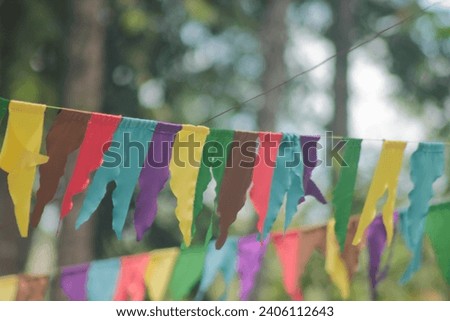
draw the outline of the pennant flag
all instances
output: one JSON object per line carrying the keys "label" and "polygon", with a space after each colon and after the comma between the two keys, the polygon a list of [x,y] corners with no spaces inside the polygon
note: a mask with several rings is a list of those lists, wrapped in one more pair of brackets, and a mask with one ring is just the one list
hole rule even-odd
{"label": "pennant flag", "polygon": [[68,156],[73,152],[79,148],[83,140],[91,114],[75,112],[67,110],[61,110],[52,125],[46,139],[46,148],[49,158],[48,162],[39,167],[40,179],[40,185],[36,195],[36,203],[32,215],[32,224],[35,228],[38,225],[45,207],[53,198],[57,190],[60,179],[64,174]]}
{"label": "pennant flag", "polygon": [[256,234],[252,234],[244,237],[241,237],[238,242],[238,247],[237,270],[240,281],[240,301],[247,300],[252,292],[256,282],[256,278],[261,268],[262,262],[267,249],[267,246],[269,239],[266,239],[262,242],[258,240]]}
{"label": "pennant flag", "polygon": [[114,300],[119,301],[131,300],[132,301],[141,301],[145,299],[145,286],[144,275],[149,262],[150,257],[149,253],[139,254],[140,255],[126,256],[121,258],[121,265],[117,287],[114,297]]}
{"label": "pennant flag", "polygon": [[[367,232],[367,244],[369,255],[369,276],[371,283],[371,292],[372,300],[376,300],[377,296],[377,290],[376,292],[377,285],[387,276],[388,268],[388,264],[381,273],[379,272],[381,260],[382,255],[385,249],[386,243],[386,230],[382,220],[382,216],[377,216],[372,222],[369,226]],[[398,212],[394,212],[394,221],[397,222],[398,216]]]}
{"label": "pennant flag", "polygon": [[171,175],[170,186],[174,195],[177,199],[177,205],[175,213],[179,223],[180,230],[183,236],[184,243],[189,246],[191,242],[191,232],[193,220],[193,211],[195,192],[195,188],[199,171],[203,147],[207,136],[209,132],[209,128],[201,126],[183,125],[182,130],[176,135],[173,151],[173,156],[170,163],[169,168]]}
{"label": "pennant flag", "polygon": [[144,234],[152,225],[157,213],[157,198],[160,192],[164,187],[169,177],[169,163],[171,158],[173,142],[177,133],[181,130],[181,125],[172,124],[168,123],[158,122],[150,144],[146,161],[140,175],[139,180],[140,190],[136,201],[134,217],[134,223],[138,241],[142,240]]}
{"label": "pennant flag", "polygon": [[[318,166],[317,149],[317,144],[320,139],[320,136],[301,136],[300,138],[302,149],[303,161],[304,165],[303,176],[303,185],[305,196],[312,196],[318,200],[321,204],[326,204],[327,202],[320,190],[316,184],[312,179],[312,173],[314,169]],[[305,197],[301,197],[299,204],[305,202]]]}
{"label": "pennant flag", "polygon": [[376,206],[378,201],[384,194],[387,188],[388,192],[388,196],[383,208],[382,215],[387,234],[387,244],[390,245],[393,234],[393,216],[397,191],[398,179],[401,169],[404,150],[406,146],[406,142],[392,141],[384,141],[381,153],[363,209],[356,234],[352,244],[356,245],[359,244],[367,227],[368,227],[375,217],[377,209]]}
{"label": "pennant flag", "polygon": [[299,233],[299,252],[298,275],[298,280],[302,280],[301,279],[304,273],[307,265],[314,251],[318,251],[323,254],[325,253],[326,249],[326,225],[318,227],[300,230]]}
{"label": "pennant flag", "polygon": [[297,206],[300,199],[304,194],[302,183],[303,165],[301,158],[301,151],[299,138],[292,134],[283,134],[283,138],[279,147],[273,177],[270,193],[268,209],[262,237],[265,239],[269,233],[274,223],[282,205],[285,195],[287,194],[285,222],[284,227],[286,230],[297,210]]}
{"label": "pennant flag", "polygon": [[1,125],[2,121],[8,112],[9,100],[1,98],[0,99],[0,123]]}
{"label": "pennant flag", "polygon": [[148,290],[149,297],[153,301],[160,301],[164,299],[170,280],[180,249],[176,248],[168,248],[166,249],[156,250],[151,252],[151,257],[145,273],[145,280]]}
{"label": "pennant flag", "polygon": [[282,137],[282,133],[271,133],[263,132],[259,134],[260,145],[258,153],[258,157],[253,171],[252,186],[250,193],[250,197],[258,216],[257,228],[261,235],[262,233],[267,213],[274,169],[276,164],[277,154]]}
{"label": "pennant flag", "polygon": [[214,281],[218,273],[221,272],[225,283],[225,287],[224,292],[221,297],[221,301],[227,298],[229,286],[235,274],[236,270],[237,249],[238,243],[238,238],[234,237],[230,237],[226,241],[221,249],[217,250],[213,242],[208,245],[202,277],[197,295],[196,294],[195,300],[202,300],[204,297],[207,291]]}
{"label": "pennant flag", "polygon": [[341,167],[339,178],[335,187],[333,195],[333,203],[335,214],[335,233],[340,247],[341,253],[344,249],[347,232],[347,228],[351,212],[353,196],[355,187],[358,167],[360,155],[362,139],[348,139],[346,145],[344,155],[344,159],[345,165]]}
{"label": "pennant flag", "polygon": [[206,251],[204,247],[200,246],[193,246],[181,250],[175,265],[169,285],[169,291],[170,297],[174,300],[182,300],[187,297],[201,277],[205,260]]}
{"label": "pennant flag", "polygon": [[450,203],[445,203],[435,206],[431,206],[426,221],[426,232],[430,240],[435,253],[438,264],[446,281],[450,286],[450,234],[447,229],[450,225]]}
{"label": "pennant flag", "polygon": [[37,276],[23,275],[19,275],[18,286],[18,290],[16,300],[19,301],[40,301],[44,300],[48,286],[49,280],[49,276]]}
{"label": "pennant flag", "polygon": [[88,300],[93,301],[112,301],[115,293],[119,276],[120,266],[120,258],[112,258],[110,259],[100,260],[91,262],[89,269],[87,273],[87,296]]}
{"label": "pennant flag", "polygon": [[232,146],[231,142],[233,141],[234,132],[230,130],[223,130],[211,129],[204,146],[202,154],[202,159],[197,180],[195,192],[193,216],[194,222],[192,225],[192,234],[194,234],[196,227],[195,222],[203,207],[203,195],[213,176],[216,183],[215,192],[216,192],[216,196],[219,195],[228,155]]}
{"label": "pennant flag", "polygon": [[[89,219],[100,203],[106,193],[108,183],[114,181],[116,186],[112,194],[113,210],[113,216],[112,225],[118,239],[121,239],[122,232],[128,212],[130,202],[148,151],[148,146],[153,134],[156,125],[155,121],[147,120],[143,120],[124,117],[116,131],[113,137],[111,145],[108,150],[104,155],[103,164],[96,172],[88,189],[76,222],[76,228],[78,228]],[[115,160],[105,163],[111,158]]]}
{"label": "pennant flag", "polygon": [[226,241],[228,234],[228,230],[231,225],[236,219],[238,213],[245,203],[246,198],[246,194],[251,182],[254,165],[256,158],[256,153],[258,133],[248,133],[236,131],[233,138],[233,142],[239,146],[239,148],[232,148],[228,158],[221,187],[218,195],[218,201],[217,212],[219,216],[219,235],[216,241],[216,248],[220,249]]}
{"label": "pennant flag", "polygon": [[417,150],[413,153],[410,163],[411,171],[410,173],[414,186],[409,195],[410,205],[406,212],[401,217],[401,229],[407,246],[413,255],[412,259],[400,281],[403,284],[409,281],[413,275],[420,267],[422,259],[422,253],[423,237],[425,230],[426,216],[429,209],[429,202],[433,195],[433,183],[443,174],[445,157],[444,154],[444,145],[440,143],[420,143]]}
{"label": "pennant flag", "polygon": [[65,192],[61,206],[61,218],[66,217],[71,210],[73,206],[72,198],[76,195],[83,192],[88,186],[90,181],[90,174],[102,165],[103,157],[103,153],[110,142],[117,127],[121,120],[121,116],[116,116],[96,113],[92,113],[83,139],[72,175]]}
{"label": "pennant flag", "polygon": [[275,246],[275,248],[283,270],[283,281],[285,290],[292,299],[292,300],[299,301],[304,299],[299,286],[300,269],[299,271],[300,255],[300,231],[292,231],[285,234],[277,233],[272,233],[272,240]]}
{"label": "pennant flag", "polygon": [[10,275],[8,276],[4,276],[0,277],[0,301],[14,301],[16,298],[17,293],[18,289],[18,285],[19,279],[17,275]]}
{"label": "pennant flag", "polygon": [[65,294],[70,300],[77,301],[83,301],[87,300],[86,286],[87,282],[87,273],[89,268],[89,264],[88,263],[63,268],[61,269],[60,284],[62,289]]}
{"label": "pennant flag", "polygon": [[27,237],[30,217],[30,204],[36,169],[38,165],[48,162],[48,157],[40,154],[40,150],[43,131],[44,114],[46,109],[46,105],[39,105],[16,101],[9,102],[9,115],[7,128],[0,156],[0,168],[9,174],[7,179],[9,191],[14,204],[15,215],[21,237]]}
{"label": "pennant flag", "polygon": [[326,259],[325,268],[331,279],[333,283],[337,286],[340,291],[341,295],[344,299],[348,298],[350,294],[350,287],[349,274],[345,263],[341,257],[339,247],[334,231],[335,220],[333,219],[328,222],[327,232],[326,243],[327,241],[326,250]]}

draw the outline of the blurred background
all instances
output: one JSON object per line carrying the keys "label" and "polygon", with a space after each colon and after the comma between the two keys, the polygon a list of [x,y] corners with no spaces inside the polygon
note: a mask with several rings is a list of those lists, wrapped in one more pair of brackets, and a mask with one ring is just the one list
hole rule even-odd
{"label": "blurred background", "polygon": [[[352,46],[428,6],[432,1],[390,0],[183,0],[0,0],[0,97],[170,122],[199,124],[219,113],[266,90],[340,52],[337,58],[281,87],[207,123],[210,127],[246,130],[284,131],[300,134],[324,134],[327,129],[340,136],[372,138],[364,142],[353,208],[355,214],[361,210],[379,153],[383,138],[409,141],[399,186],[398,206],[408,206],[407,194],[413,188],[409,178],[409,156],[420,140],[449,141],[450,124],[450,5],[445,1],[432,7],[426,13],[384,33],[381,37],[350,53],[346,53]],[[58,198],[47,207],[40,225],[28,239],[19,239],[4,176],[1,172],[0,187],[0,275],[20,273],[55,273],[59,266],[179,245],[181,238],[174,213],[175,199],[167,187],[160,196],[157,220],[143,242],[136,243],[131,214],[122,242],[116,239],[111,228],[111,189],[91,221],[77,231],[73,230],[76,212],[60,223]],[[396,237],[391,273],[380,286],[380,300],[448,300],[450,291],[439,271],[427,239],[425,243],[423,267],[405,287],[397,283],[411,258],[400,237]],[[341,298],[324,271],[324,257],[314,254],[302,282],[306,300],[336,300]],[[281,270],[273,248],[269,248],[253,298],[259,300],[288,300],[282,286]],[[322,224],[332,215],[332,208],[310,200],[300,207],[292,228]],[[367,270],[367,252],[361,254],[360,270],[353,280],[351,300],[366,300],[370,298]],[[255,216],[251,205],[246,204],[232,228],[232,234],[243,235],[254,232]],[[205,194],[205,205],[194,244],[202,244],[215,197],[211,185]],[[314,178],[330,200],[336,170],[322,166],[315,170]],[[436,181],[434,202],[448,200],[450,193],[447,176]],[[222,284],[220,279],[209,294],[209,299],[216,299]],[[65,299],[55,285],[49,295],[49,299]],[[238,285],[236,280],[230,299],[237,299]],[[47,128],[55,114],[48,110],[46,120]],[[274,229],[281,229],[283,217]]]}

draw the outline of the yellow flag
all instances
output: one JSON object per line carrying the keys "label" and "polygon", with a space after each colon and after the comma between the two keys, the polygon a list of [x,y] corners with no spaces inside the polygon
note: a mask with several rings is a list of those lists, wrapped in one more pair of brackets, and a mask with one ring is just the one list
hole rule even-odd
{"label": "yellow flag", "polygon": [[14,204],[15,214],[20,234],[23,237],[27,237],[29,221],[31,196],[37,166],[48,161],[48,157],[39,154],[42,140],[44,115],[47,106],[15,101],[11,101],[9,105],[9,117],[3,145],[0,155],[0,167],[8,173],[8,186],[11,197]]}
{"label": "yellow flag", "polygon": [[0,301],[15,301],[18,289],[18,283],[19,279],[17,275],[9,275],[11,276],[6,276],[0,277]]}
{"label": "yellow flag", "polygon": [[341,256],[340,248],[336,237],[334,228],[335,224],[335,218],[329,220],[327,227],[326,246],[326,256],[325,267],[326,271],[329,275],[333,283],[337,286],[340,291],[341,295],[344,299],[348,299],[350,292],[350,283],[348,271],[345,263]]}
{"label": "yellow flag", "polygon": [[197,178],[199,171],[203,148],[206,138],[209,133],[209,129],[205,127],[201,126],[183,125],[182,130],[177,135],[174,142],[172,156],[169,167],[171,176],[170,185],[171,189],[177,200],[177,205],[175,212],[185,244],[189,246],[191,242],[191,230],[193,219],[193,207]]}
{"label": "yellow flag", "polygon": [[145,275],[145,283],[146,283],[150,299],[153,301],[160,301],[164,299],[172,274],[176,261],[180,251],[179,248],[169,248],[165,249],[157,250],[150,252],[150,256],[149,263],[146,270]]}
{"label": "yellow flag", "polygon": [[361,215],[357,231],[353,240],[353,245],[357,245],[361,242],[364,232],[376,216],[377,210],[376,206],[378,201],[384,194],[387,188],[388,196],[382,211],[383,221],[387,234],[387,244],[390,245],[393,235],[395,202],[397,194],[398,177],[399,177],[402,164],[404,150],[406,146],[406,142],[392,141],[384,141],[381,153],[369,190]]}

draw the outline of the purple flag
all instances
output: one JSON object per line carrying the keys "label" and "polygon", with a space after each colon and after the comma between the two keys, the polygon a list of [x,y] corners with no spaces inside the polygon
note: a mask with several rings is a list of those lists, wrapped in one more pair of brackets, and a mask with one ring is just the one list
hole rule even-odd
{"label": "purple flag", "polygon": [[61,287],[63,291],[70,300],[77,301],[87,301],[86,283],[87,285],[87,273],[89,266],[89,262],[84,264],[76,265],[63,268],[61,272],[60,283]]}
{"label": "purple flag", "polygon": [[151,226],[156,216],[157,210],[157,198],[160,192],[164,187],[169,177],[169,163],[171,158],[173,142],[176,134],[181,130],[181,125],[159,122],[157,125],[150,144],[146,161],[140,175],[139,180],[140,191],[137,198],[134,219],[135,228],[138,241],[142,239],[144,234]]}
{"label": "purple flag", "polygon": [[240,295],[240,300],[247,300],[253,290],[256,277],[261,267],[262,261],[266,252],[268,242],[268,238],[263,242],[258,240],[257,234],[252,234],[239,239],[238,244],[238,265],[237,267],[241,286]]}
{"label": "purple flag", "polygon": [[[312,179],[312,174],[313,170],[317,167],[318,162],[317,155],[317,143],[320,139],[320,136],[300,136],[300,140],[302,149],[302,159],[304,164],[303,177],[303,187],[305,196],[314,196],[317,200],[323,204],[326,204],[327,202],[323,195],[316,184]],[[301,197],[299,203],[300,204],[305,201],[305,197]]]}
{"label": "purple flag", "polygon": [[[380,273],[380,266],[381,258],[385,248],[386,244],[386,230],[381,216],[377,216],[372,222],[369,226],[367,230],[367,246],[369,254],[369,276],[371,284],[371,290],[372,300],[375,300],[377,296],[376,288],[379,282],[381,282],[386,276],[388,272],[389,268],[389,259],[384,268]],[[398,212],[394,212],[394,226],[398,220]]]}

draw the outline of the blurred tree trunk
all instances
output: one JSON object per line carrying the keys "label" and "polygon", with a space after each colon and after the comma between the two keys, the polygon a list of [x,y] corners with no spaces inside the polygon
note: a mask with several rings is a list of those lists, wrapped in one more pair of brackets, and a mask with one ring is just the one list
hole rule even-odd
{"label": "blurred tree trunk", "polygon": [[[265,70],[262,79],[262,90],[266,91],[282,82],[286,79],[286,72],[284,56],[287,38],[286,21],[286,12],[291,0],[268,0],[266,6],[260,35],[262,48],[265,64]],[[276,117],[277,111],[281,106],[283,90],[277,88],[265,96],[263,106],[258,115],[258,125],[260,130],[271,131],[275,130],[276,124]]]}
{"label": "blurred tree trunk", "polygon": [[[70,27],[67,45],[68,67],[64,88],[64,106],[69,107],[83,108],[93,111],[100,110],[102,103],[102,94],[103,88],[105,27],[100,18],[105,5],[105,0],[77,0],[71,2],[72,19]],[[64,219],[60,235],[58,255],[60,266],[85,262],[91,260],[94,255],[94,238],[95,224],[93,218],[85,223],[79,230],[75,231],[75,223],[81,204],[81,198],[75,198],[73,211]],[[60,292],[56,290],[56,299],[64,299]]]}

